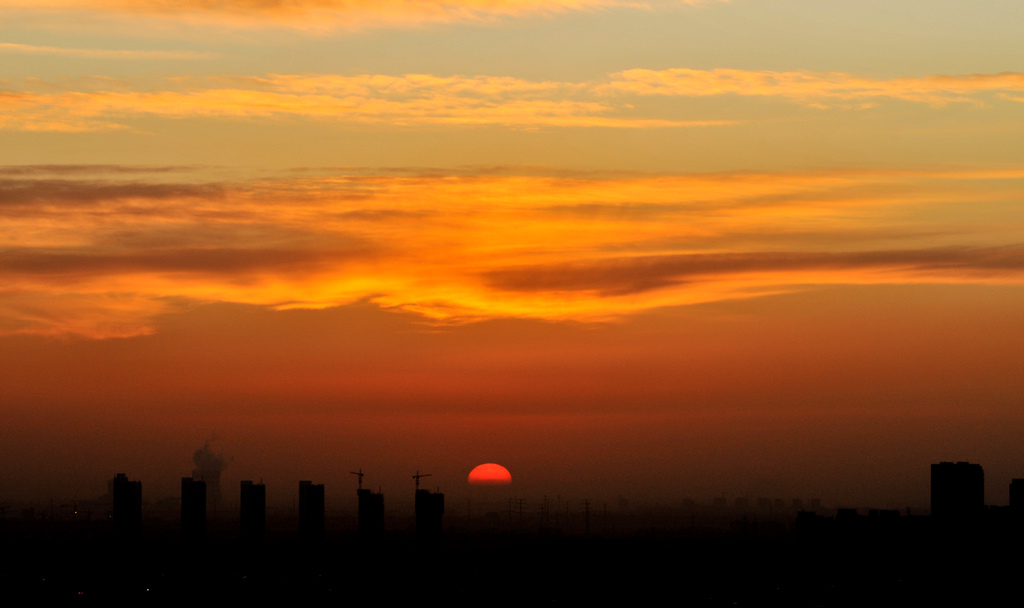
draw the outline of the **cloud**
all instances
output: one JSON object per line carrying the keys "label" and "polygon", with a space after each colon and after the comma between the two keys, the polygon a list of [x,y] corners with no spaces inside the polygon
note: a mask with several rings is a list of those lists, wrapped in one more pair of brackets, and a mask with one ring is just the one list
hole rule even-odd
{"label": "cloud", "polygon": [[598,87],[607,93],[693,97],[731,95],[786,98],[808,104],[830,100],[859,101],[881,98],[891,98],[937,106],[953,103],[979,103],[978,93],[1024,91],[1024,74],[1015,73],[955,75],[937,75],[915,78],[875,79],[836,72],[827,73],[800,71],[785,72],[726,69],[700,70],[678,68],[665,70],[634,69],[613,74],[609,82]]}
{"label": "cloud", "polygon": [[690,283],[708,277],[719,278],[725,275],[776,273],[802,271],[890,270],[927,276],[952,271],[968,274],[986,275],[994,271],[1024,273],[1024,243],[1012,246],[991,248],[948,247],[944,248],[841,252],[778,252],[766,251],[737,253],[646,256],[584,263],[512,268],[489,272],[483,276],[488,284],[500,290],[534,292],[589,291],[608,296],[636,294],[669,286]]}
{"label": "cloud", "polygon": [[177,83],[179,89],[159,91],[104,90],[53,92],[18,91],[0,95],[0,129],[39,131],[94,131],[125,128],[127,119],[143,116],[171,118],[231,118],[298,117],[329,121],[402,125],[420,124],[630,128],[653,128],[724,125],[730,121],[681,121],[631,115],[627,104],[615,104],[588,96],[586,84],[530,81],[505,77],[439,77],[420,73],[401,76],[368,75],[350,76],[273,75],[263,78],[232,79],[231,86],[204,88],[196,83]]}
{"label": "cloud", "polygon": [[0,334],[26,334],[52,336],[79,336],[96,339],[125,338],[154,334],[154,318],[160,315],[186,311],[190,304],[172,299],[156,298],[126,292],[118,293],[77,293],[70,291],[58,293],[20,289],[0,289]]}
{"label": "cloud", "polygon": [[831,284],[969,283],[1020,284],[1024,281],[1024,206],[1006,204],[1019,198],[1024,169],[936,171],[856,171],[666,175],[516,174],[509,169],[447,172],[404,169],[387,172],[350,170],[235,183],[165,183],[161,174],[111,173],[107,179],[78,179],[80,168],[51,169],[35,178],[17,168],[0,169],[0,286],[0,333],[76,334],[100,338],[150,333],[158,316],[195,302],[229,302],[277,308],[323,308],[361,301],[416,313],[440,323],[502,317],[589,320],[608,320],[654,308],[747,297]]}
{"label": "cloud", "polygon": [[135,119],[150,117],[173,119],[302,119],[342,123],[368,123],[397,127],[423,125],[498,125],[516,128],[558,127],[647,129],[736,125],[736,120],[681,119],[641,114],[629,97],[659,96],[696,97],[731,95],[780,98],[815,107],[843,104],[864,107],[883,97],[939,107],[953,103],[987,104],[995,100],[1016,101],[1011,93],[1024,92],[1024,74],[1015,73],[939,76],[882,80],[837,73],[673,69],[660,71],[637,69],[613,74],[603,81],[583,82],[533,81],[509,77],[484,76],[388,75],[291,75],[273,74],[262,77],[223,77],[200,80],[184,78],[164,80],[164,90],[132,90],[130,83],[90,82],[87,88],[63,91],[51,84],[39,90],[0,91],[0,130],[86,132],[128,128]]}
{"label": "cloud", "polygon": [[92,59],[161,60],[184,60],[207,59],[217,56],[213,53],[186,51],[131,50],[88,49],[41,46],[11,43],[0,43],[0,52],[6,51],[15,53],[87,58]]}
{"label": "cloud", "polygon": [[[659,3],[633,0],[180,0],[172,2],[167,0],[0,0],[0,8],[40,11],[66,11],[96,13],[114,16],[142,16],[164,20],[242,27],[289,27],[320,30],[378,27],[413,26],[426,23],[480,23],[502,18],[560,14],[569,12],[608,9],[618,7],[648,8]],[[707,0],[673,0],[672,4],[700,4]]]}
{"label": "cloud", "polygon": [[0,176],[22,176],[51,174],[52,175],[85,174],[93,175],[102,174],[137,174],[174,173],[192,171],[193,167],[181,166],[138,166],[85,164],[79,165],[51,165],[26,165],[0,166]]}
{"label": "cloud", "polygon": [[344,251],[317,251],[290,249],[280,250],[266,247],[242,249],[221,246],[214,248],[172,248],[156,251],[132,251],[116,253],[89,251],[63,252],[25,250],[7,254],[0,262],[0,272],[7,276],[28,275],[35,277],[54,275],[83,279],[93,276],[108,276],[114,274],[163,273],[218,274],[236,278],[241,273],[256,271],[285,272],[328,262],[336,268],[353,252]]}
{"label": "cloud", "polygon": [[[189,197],[215,198],[223,195],[223,184],[175,184],[144,182],[115,182],[95,180],[39,179],[1,179],[0,184],[0,209],[5,209],[4,213],[9,213],[11,208],[19,206],[35,206],[41,203],[64,205],[77,205],[124,199],[179,199]],[[0,170],[0,175],[23,171],[23,168],[16,167]],[[66,172],[80,172],[70,169]]]}

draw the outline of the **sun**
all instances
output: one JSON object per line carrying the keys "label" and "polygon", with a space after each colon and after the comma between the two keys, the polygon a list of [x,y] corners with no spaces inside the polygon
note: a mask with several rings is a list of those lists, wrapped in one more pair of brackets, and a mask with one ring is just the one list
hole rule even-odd
{"label": "sun", "polygon": [[492,463],[487,463],[476,466],[468,475],[468,482],[473,485],[510,485],[512,480],[510,472],[504,467],[498,464]]}

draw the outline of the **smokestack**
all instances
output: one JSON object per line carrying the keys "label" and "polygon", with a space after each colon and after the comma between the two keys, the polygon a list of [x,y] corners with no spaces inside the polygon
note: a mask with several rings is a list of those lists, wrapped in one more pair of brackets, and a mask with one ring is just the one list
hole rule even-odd
{"label": "smokestack", "polygon": [[221,452],[215,452],[211,447],[211,443],[219,439],[214,432],[205,443],[203,447],[194,453],[193,460],[195,467],[192,472],[192,479],[206,481],[207,495],[210,502],[215,508],[220,502],[221,497],[220,482],[221,473],[233,458]]}

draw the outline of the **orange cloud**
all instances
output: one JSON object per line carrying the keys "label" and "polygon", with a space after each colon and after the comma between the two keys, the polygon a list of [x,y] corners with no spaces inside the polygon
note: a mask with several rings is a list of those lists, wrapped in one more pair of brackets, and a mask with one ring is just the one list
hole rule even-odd
{"label": "orange cloud", "polygon": [[492,124],[523,127],[552,126],[631,128],[657,128],[730,124],[726,121],[682,121],[630,116],[628,107],[585,96],[585,85],[553,82],[536,82],[504,77],[440,77],[418,73],[398,77],[378,75],[342,76],[274,75],[263,78],[237,79],[232,86],[150,92],[117,90],[85,90],[54,93],[18,91],[0,95],[0,128],[33,131],[82,131],[124,128],[126,117],[149,115],[173,118],[296,116],[338,121],[384,123],[395,125],[426,124]]}
{"label": "orange cloud", "polygon": [[938,106],[956,102],[978,103],[977,94],[991,92],[1024,91],[1024,73],[979,74],[955,76],[937,75],[919,78],[874,79],[842,73],[752,71],[731,69],[697,70],[680,68],[665,70],[635,69],[613,74],[610,81],[600,87],[606,92],[625,93],[641,95],[690,96],[740,95],[744,96],[783,97],[807,103],[830,99],[849,101],[879,98],[892,98]]}
{"label": "orange cloud", "polygon": [[0,218],[6,229],[0,236],[0,332],[70,333],[100,337],[149,332],[155,316],[198,302],[226,301],[278,308],[323,308],[364,300],[447,323],[498,317],[605,320],[655,308],[792,291],[825,284],[966,283],[1020,284],[1024,279],[1024,206],[1007,206],[1005,201],[1019,199],[1024,170],[941,172],[853,172],[624,176],[373,173],[357,172],[236,184],[167,182],[120,176],[129,170],[109,166],[94,178],[72,168],[16,167],[0,172]]}
{"label": "orange cloud", "polygon": [[11,43],[0,43],[0,51],[4,51],[23,54],[32,54],[87,58],[92,59],[136,59],[159,60],[175,60],[206,59],[217,56],[213,53],[186,51],[157,51],[90,49],[41,46]]}
{"label": "orange cloud", "polygon": [[127,122],[135,117],[198,118],[304,117],[319,120],[400,125],[434,124],[527,127],[669,128],[731,125],[731,120],[677,120],[642,114],[625,100],[626,96],[698,96],[739,95],[757,97],[780,97],[818,107],[836,101],[869,104],[871,99],[888,98],[939,106],[954,103],[986,104],[982,94],[995,93],[994,98],[1017,101],[1010,93],[1024,92],[1024,74],[1013,73],[876,80],[837,73],[771,72],[678,69],[659,71],[638,69],[614,74],[605,82],[530,81],[511,77],[475,76],[437,76],[428,74],[384,75],[270,75],[263,77],[212,78],[204,80],[172,79],[162,83],[168,90],[133,90],[130,83],[89,82],[82,90],[52,92],[53,88],[0,92],[0,129],[32,131],[95,131],[128,128]]}

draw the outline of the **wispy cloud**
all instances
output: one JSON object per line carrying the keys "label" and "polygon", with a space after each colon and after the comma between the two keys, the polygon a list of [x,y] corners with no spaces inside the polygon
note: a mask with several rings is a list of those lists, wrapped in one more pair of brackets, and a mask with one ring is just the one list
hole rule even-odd
{"label": "wispy cloud", "polygon": [[863,273],[877,270],[898,273],[903,281],[915,274],[922,278],[941,277],[950,273],[983,277],[993,274],[1017,273],[1024,280],[1024,244],[991,248],[956,247],[838,252],[792,252],[760,251],[737,253],[710,253],[632,257],[583,263],[543,265],[502,269],[484,274],[489,285],[502,290],[517,292],[591,292],[604,296],[630,295],[732,275],[756,275],[783,274],[792,282],[794,274],[806,274],[820,284],[822,272],[835,273],[836,282],[845,283],[852,281],[848,271]]}
{"label": "wispy cloud", "polygon": [[101,201],[132,199],[167,199],[202,198],[208,201],[224,195],[224,187],[219,184],[169,184],[146,182],[126,182],[82,181],[66,179],[0,179],[0,206],[9,214],[14,207],[38,209],[37,205],[52,204],[67,205],[90,204]]}
{"label": "wispy cloud", "polygon": [[518,175],[507,172],[349,171],[244,183],[168,183],[160,174],[84,179],[76,172],[0,177],[0,285],[0,332],[69,333],[100,337],[150,333],[156,317],[190,302],[226,301],[281,308],[322,308],[362,300],[411,311],[442,322],[502,317],[605,320],[649,309],[783,292],[829,284],[920,283],[1024,283],[1024,205],[1020,199],[1024,169],[995,171],[845,171],[806,173],[737,173],[665,176]]}
{"label": "wispy cloud", "polygon": [[805,103],[817,103],[830,100],[852,101],[891,98],[937,106],[953,103],[978,103],[977,95],[983,93],[1024,91],[1024,73],[948,75],[886,79],[877,79],[836,72],[827,73],[799,71],[780,72],[727,69],[701,70],[679,68],[664,70],[635,69],[613,74],[609,82],[599,87],[606,92],[648,95],[696,97],[703,96],[734,95],[764,97],[782,97]]}
{"label": "wispy cloud", "polygon": [[427,74],[385,75],[270,75],[263,77],[164,80],[164,90],[133,90],[129,82],[105,89],[100,81],[80,90],[54,90],[55,86],[0,92],[0,129],[79,132],[128,128],[133,117],[246,119],[296,117],[324,121],[386,124],[394,126],[424,125],[500,125],[521,128],[550,127],[587,127],[648,129],[731,125],[738,121],[697,117],[686,120],[656,115],[636,109],[631,101],[644,96],[702,97],[728,95],[783,98],[805,105],[820,107],[841,104],[870,105],[887,98],[939,107],[953,103],[988,104],[999,100],[1016,101],[1014,94],[1024,91],[1024,74],[1012,73],[891,79],[885,80],[834,73],[678,69],[658,71],[638,69],[613,74],[606,80],[594,82],[532,81],[509,77],[479,76],[439,76]]}
{"label": "wispy cloud", "polygon": [[[182,0],[174,2],[163,0],[0,0],[1,8],[41,11],[74,11],[126,16],[139,15],[169,20],[212,23],[219,26],[266,27],[289,27],[320,30],[377,27],[413,26],[426,23],[480,23],[508,17],[522,17],[622,7],[648,7],[665,4],[664,0],[645,1],[631,0]],[[670,0],[670,4],[701,4],[711,0]]]}
{"label": "wispy cloud", "polygon": [[631,128],[655,128],[720,125],[730,121],[712,120],[685,121],[632,115],[628,105],[590,96],[587,83],[537,82],[505,77],[440,77],[423,74],[410,74],[402,76],[369,75],[347,76],[272,75],[264,78],[218,79],[211,88],[200,83],[179,81],[171,91],[89,90],[58,92],[13,91],[0,94],[0,128],[34,131],[86,131],[125,128],[126,117],[153,116],[172,118],[214,117],[301,117],[332,121],[410,125],[421,124]]}
{"label": "wispy cloud", "polygon": [[29,45],[12,43],[0,43],[0,52],[5,52],[25,54],[48,55],[66,57],[77,57],[90,59],[163,60],[184,60],[207,59],[217,56],[213,53],[189,51],[132,50],[87,49]]}
{"label": "wispy cloud", "polygon": [[110,174],[145,174],[168,173],[179,173],[191,171],[192,167],[180,166],[139,166],[99,164],[69,165],[49,164],[51,165],[22,165],[0,166],[0,176],[77,175],[86,174],[92,176]]}

